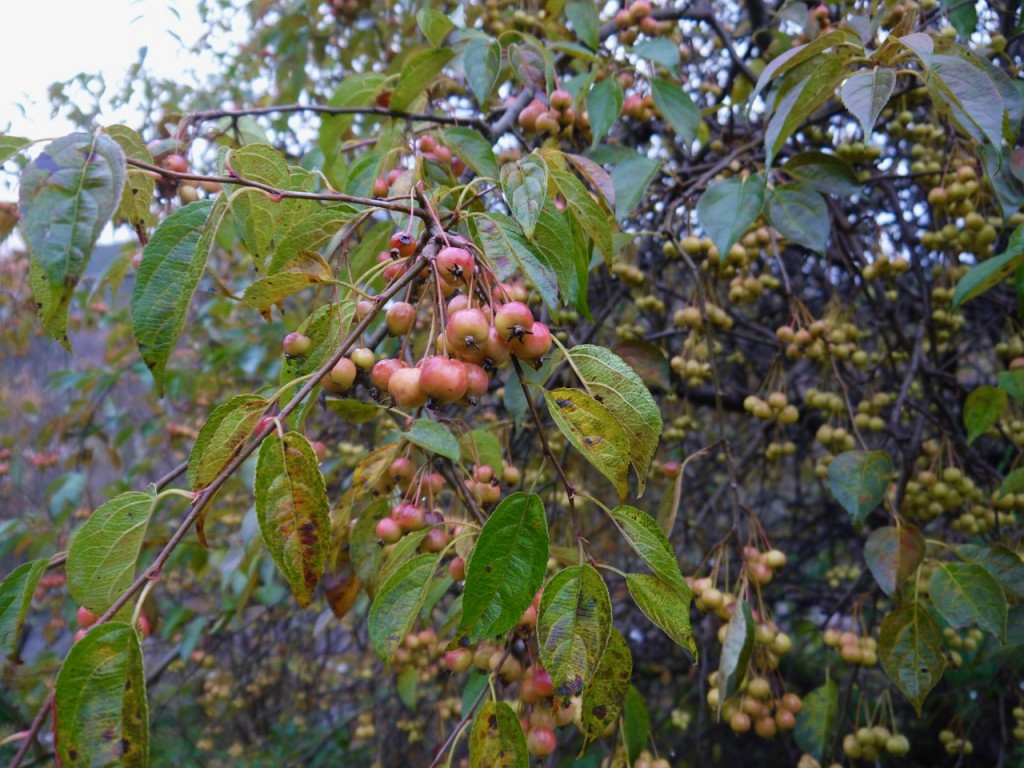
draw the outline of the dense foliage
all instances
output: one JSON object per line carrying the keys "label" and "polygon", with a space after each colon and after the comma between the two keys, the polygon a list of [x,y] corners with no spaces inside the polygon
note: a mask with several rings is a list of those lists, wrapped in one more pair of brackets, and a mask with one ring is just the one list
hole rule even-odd
{"label": "dense foliage", "polygon": [[[1024,151],[1016,148],[1024,112],[1024,22],[1015,3],[925,2],[596,4],[589,0],[468,4],[204,0],[202,7],[220,69],[201,90],[135,73],[123,92],[99,96],[67,83],[51,95],[82,130],[52,141],[0,135],[0,163],[19,180],[19,201],[0,207],[0,236],[16,230],[26,248],[3,259],[0,509],[0,756],[11,765],[391,765],[554,766],[858,765],[1018,765],[1024,763],[1024,564],[1022,557],[1024,406]],[[147,119],[136,126],[94,124],[103,101],[143,103]],[[215,44],[241,13],[250,32],[241,47]],[[109,221],[131,241],[122,248],[96,248]]]}

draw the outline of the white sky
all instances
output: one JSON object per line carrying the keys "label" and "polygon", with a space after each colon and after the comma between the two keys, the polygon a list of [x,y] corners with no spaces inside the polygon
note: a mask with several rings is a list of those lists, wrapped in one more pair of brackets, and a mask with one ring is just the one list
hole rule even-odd
{"label": "white sky", "polygon": [[[153,76],[172,78],[185,83],[194,82],[191,72],[208,73],[213,69],[212,56],[191,54],[188,50],[206,30],[201,25],[196,0],[0,0],[5,36],[0,48],[0,133],[26,137],[33,140],[57,138],[70,132],[74,126],[60,118],[53,119],[47,96],[51,83],[68,81],[80,73],[103,72],[108,94],[119,91],[130,67],[138,61],[140,48],[146,46],[145,71]],[[17,201],[16,166],[9,162],[0,174],[0,201]],[[101,115],[101,124],[123,123],[140,130],[146,118],[128,109]],[[0,253],[21,243],[16,232],[0,249]],[[109,224],[103,240],[109,240],[113,232]],[[236,22],[237,40],[243,35]],[[43,142],[32,147],[36,151],[45,146]]]}
{"label": "white sky", "polygon": [[[195,0],[5,0],[3,17],[6,33],[0,49],[0,131],[35,139],[60,136],[70,130],[67,124],[51,120],[47,97],[48,86],[53,82],[69,80],[81,72],[103,71],[109,90],[114,90],[122,81],[130,66],[137,61],[140,47],[147,46],[146,68],[157,75],[172,76],[194,69],[203,69],[201,58],[189,55],[186,49],[202,34]],[[139,119],[123,115],[111,115],[112,120],[127,119],[137,126]],[[177,34],[186,46],[176,40],[173,34]],[[18,104],[23,106],[27,114],[22,114]]]}

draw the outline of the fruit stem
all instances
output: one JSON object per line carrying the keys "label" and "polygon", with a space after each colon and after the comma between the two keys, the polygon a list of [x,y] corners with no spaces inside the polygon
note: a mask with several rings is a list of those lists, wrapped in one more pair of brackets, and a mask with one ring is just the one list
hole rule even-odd
{"label": "fruit stem", "polygon": [[[541,440],[544,453],[552,463],[558,473],[567,495],[569,509],[572,521],[574,537],[581,548],[586,551],[585,541],[582,536],[579,519],[575,504],[575,488],[565,473],[564,469],[554,454],[547,439],[542,423],[526,381],[520,361],[513,355],[511,359],[515,369],[519,382],[530,411],[532,420],[538,431]],[[588,551],[587,553],[588,559],[592,560]]]}

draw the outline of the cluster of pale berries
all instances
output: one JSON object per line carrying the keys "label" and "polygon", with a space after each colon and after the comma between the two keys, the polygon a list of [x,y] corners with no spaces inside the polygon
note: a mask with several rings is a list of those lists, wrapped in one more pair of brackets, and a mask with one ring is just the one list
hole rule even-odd
{"label": "cluster of pale berries", "polygon": [[[476,259],[469,250],[459,247],[445,247],[436,255],[434,266],[442,292],[450,298],[443,312],[447,317],[443,332],[436,340],[439,354],[427,355],[413,366],[399,358],[377,359],[373,351],[364,347],[354,349],[321,378],[323,389],[335,394],[348,393],[361,378],[367,382],[376,396],[388,395],[399,408],[414,409],[425,405],[440,406],[453,403],[474,404],[489,388],[491,374],[514,358],[533,363],[549,352],[553,339],[547,325],[534,319],[531,309],[525,302],[515,300],[496,303],[497,298],[511,294],[502,284],[475,307],[472,293],[458,293],[459,288],[469,289],[470,280],[477,272]],[[388,305],[384,319],[390,336],[405,337],[415,329],[418,313],[415,304],[399,300]],[[382,260],[397,257],[384,273],[388,280],[397,279],[409,265],[403,262],[416,253],[416,242],[404,232],[392,237],[392,251],[381,253]],[[312,347],[312,341],[307,335],[295,332],[287,335],[283,343],[285,354],[292,358],[305,356]],[[360,319],[376,308],[372,300],[358,302],[356,313]]]}

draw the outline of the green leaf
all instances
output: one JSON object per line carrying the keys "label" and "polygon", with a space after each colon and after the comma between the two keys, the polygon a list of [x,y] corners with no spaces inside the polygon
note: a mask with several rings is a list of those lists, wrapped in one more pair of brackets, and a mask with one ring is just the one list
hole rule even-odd
{"label": "green leaf", "polygon": [[337,283],[329,266],[317,251],[300,251],[289,263],[285,269],[263,278],[249,285],[243,293],[243,301],[259,311],[266,319],[270,320],[270,307],[282,303],[285,298],[313,286]]}
{"label": "green leaf", "polygon": [[493,469],[496,476],[501,479],[503,472],[501,443],[496,435],[489,429],[481,427],[464,433],[460,439],[462,461],[468,464],[487,465]]}
{"label": "green leaf", "polygon": [[866,140],[870,138],[879,115],[894,92],[896,83],[896,73],[893,69],[876,67],[872,70],[858,72],[850,76],[841,86],[840,96],[847,109],[861,124]]}
{"label": "green leaf", "polygon": [[622,358],[626,364],[638,374],[646,386],[669,390],[672,386],[670,372],[669,360],[663,349],[655,344],[639,339],[618,342],[612,349],[612,352]]}
{"label": "green leaf", "polygon": [[75,287],[84,273],[96,241],[116,210],[126,181],[125,156],[117,143],[107,136],[75,133],[51,142],[24,170],[20,178],[19,228],[31,254],[30,281],[40,318],[46,331],[70,351],[70,344],[66,336],[68,311]]}
{"label": "green leaf", "polygon": [[782,169],[787,174],[796,180],[805,182],[822,193],[848,197],[862,192],[862,186],[852,166],[842,158],[819,151],[810,151],[797,154],[788,159]]}
{"label": "green leaf", "polygon": [[754,645],[755,635],[754,621],[749,604],[743,598],[739,598],[728,624],[719,664],[719,680],[720,702],[723,702],[736,693],[747,672]]}
{"label": "green leaf", "polygon": [[458,441],[448,428],[437,422],[427,418],[420,418],[413,421],[412,425],[408,431],[402,433],[403,439],[418,446],[426,451],[449,459],[457,463],[460,458],[460,451]]}
{"label": "green leaf", "polygon": [[595,84],[587,96],[587,111],[592,133],[592,146],[596,146],[607,134],[620,115],[623,101],[623,93],[620,85],[615,77],[608,77]]}
{"label": "green leaf", "polygon": [[476,643],[486,638],[504,635],[517,624],[543,583],[548,560],[549,538],[543,503],[537,494],[514,493],[502,500],[483,527],[468,564],[463,602],[463,617],[452,643],[466,645]]}
{"label": "green leaf", "polygon": [[553,420],[560,430],[588,461],[611,481],[622,499],[627,496],[628,485],[630,438],[610,410],[591,396],[579,390],[563,388],[543,392]]}
{"label": "green leaf", "polygon": [[856,450],[841,453],[829,465],[828,474],[830,490],[836,499],[850,515],[854,525],[861,525],[869,513],[883,501],[893,469],[892,461],[887,452],[880,450],[868,452]]}
{"label": "green leaf", "polygon": [[1024,404],[1024,369],[1020,368],[1016,368],[1008,371],[1004,371],[997,374],[997,382],[999,387],[1020,404]]}
{"label": "green leaf", "polygon": [[441,46],[447,36],[455,27],[453,23],[448,16],[432,8],[421,8],[416,15],[417,23],[427,40],[436,48]]}
{"label": "green leaf", "polygon": [[999,488],[999,497],[1001,498],[1010,493],[1024,492],[1024,467],[1012,471],[1005,477]]}
{"label": "green leaf", "polygon": [[740,238],[760,215],[764,202],[764,179],[758,175],[753,175],[744,179],[734,178],[719,182],[707,188],[697,203],[697,217],[700,224],[712,240],[719,252],[720,258],[724,260],[733,244]]}
{"label": "green leaf", "polygon": [[18,656],[21,631],[29,611],[34,593],[39,581],[47,566],[48,562],[47,558],[43,558],[22,564],[9,573],[0,583],[0,654],[17,664],[21,662]]}
{"label": "green leaf", "polygon": [[798,747],[819,761],[824,761],[838,713],[838,687],[832,679],[808,694],[804,697],[801,710],[798,714],[794,733],[794,737]]}
{"label": "green leaf", "polygon": [[981,385],[973,390],[968,397],[964,407],[963,418],[968,434],[968,445],[996,424],[1002,416],[1008,405],[1008,396],[1005,390],[989,385]]}
{"label": "green leaf", "polygon": [[267,274],[272,275],[287,268],[302,251],[315,251],[330,240],[339,230],[355,216],[356,212],[351,206],[341,205],[325,208],[321,208],[302,218],[282,236],[267,267]]}
{"label": "green leaf", "polygon": [[313,591],[320,579],[331,544],[331,529],[328,500],[324,480],[313,448],[302,434],[290,431],[282,436],[275,430],[261,445],[255,472],[255,505],[260,531],[271,557],[287,581],[300,607],[305,608],[312,602]]}
{"label": "green leaf", "polygon": [[[549,92],[553,89],[553,63],[549,51],[532,36],[517,31],[503,33],[499,41],[507,51],[511,72],[516,79],[526,87]],[[524,42],[511,43],[512,40],[522,40],[526,38]]]}
{"label": "green leaf", "polygon": [[987,291],[1012,276],[1024,263],[1024,225],[1020,225],[1012,234],[1005,251],[970,268],[958,281],[954,291],[952,307],[956,309],[966,302]]}
{"label": "green leaf", "polygon": [[555,576],[544,588],[540,605],[537,626],[539,652],[544,668],[548,671],[553,683],[556,696],[563,698],[579,695],[594,676],[607,643],[612,621],[611,604],[607,588],[598,571],[588,564],[566,568]]}
{"label": "green leaf", "polygon": [[567,253],[573,262],[575,277],[572,286],[571,293],[574,297],[574,306],[583,317],[590,322],[595,322],[588,305],[589,295],[590,266],[593,259],[593,244],[587,237],[577,217],[570,210],[559,214],[567,225],[569,238],[568,247],[563,246],[560,250]]}
{"label": "green leaf", "polygon": [[598,250],[609,260],[613,259],[614,251],[612,235],[614,223],[602,207],[590,194],[581,182],[571,172],[552,168],[550,174],[558,189],[565,199],[568,207],[575,215],[586,233],[593,241]]}
{"label": "green leaf", "polygon": [[660,170],[660,161],[637,154],[624,161],[617,164],[612,171],[611,176],[615,192],[615,215],[618,220],[623,220],[629,217],[642,200],[649,186]]}
{"label": "green leaf", "polygon": [[[341,81],[328,102],[329,107],[361,107],[371,105],[385,83],[387,78],[382,74],[375,72],[351,73]],[[348,114],[339,115],[322,115],[318,143],[326,158],[333,159],[337,155],[339,142],[348,130],[354,119],[354,115]]]}
{"label": "green leaf", "polygon": [[685,142],[689,144],[696,140],[701,121],[700,111],[687,93],[677,83],[659,79],[651,79],[650,86],[655,106],[661,113],[677,135]]}
{"label": "green leaf", "polygon": [[629,545],[649,568],[668,585],[685,595],[689,596],[690,588],[681,573],[675,551],[663,532],[654,519],[644,511],[628,505],[620,505],[609,512],[614,523]]}
{"label": "green leaf", "polygon": [[7,135],[0,135],[0,163],[5,162],[31,143],[29,139],[25,138]]}
{"label": "green leaf", "polygon": [[883,667],[892,681],[904,694],[920,717],[924,700],[941,678],[946,664],[943,648],[943,638],[940,628],[924,606],[914,601],[897,609],[886,616],[881,625],[879,641],[879,656]]}
{"label": "green leaf", "polygon": [[494,179],[498,179],[500,171],[495,158],[492,144],[476,130],[460,127],[449,127],[443,132],[442,137],[445,143],[479,176]]}
{"label": "green leaf", "polygon": [[695,660],[698,655],[697,647],[694,640],[689,616],[692,593],[688,585],[679,588],[652,574],[635,574],[631,573],[626,575],[627,585],[631,595],[639,608],[655,625],[662,629],[671,640],[689,651]]}
{"label": "green leaf", "polygon": [[390,107],[394,110],[403,111],[408,109],[416,99],[425,93],[428,87],[445,66],[455,56],[455,51],[443,47],[443,49],[417,51],[407,58],[403,65],[400,78],[391,98]]}
{"label": "green leaf", "polygon": [[934,41],[929,34],[922,32],[919,32],[899,37],[898,41],[917,56],[926,71],[931,65],[932,57],[934,53]]}
{"label": "green leaf", "polygon": [[396,691],[401,702],[409,709],[416,710],[419,676],[420,672],[415,666],[408,666],[396,677]]}
{"label": "green leaf", "polygon": [[325,402],[327,408],[348,424],[365,424],[375,419],[382,411],[380,405],[373,401],[369,402],[352,398],[328,398]]}
{"label": "green leaf", "polygon": [[227,208],[225,196],[221,195],[216,202],[207,200],[195,202],[178,209],[162,222],[146,246],[137,273],[131,301],[134,335],[142,358],[153,375],[159,396],[163,394],[165,368],[185,325],[191,301],[205,268],[217,229]]}
{"label": "green leaf", "polygon": [[650,735],[650,717],[648,707],[642,695],[634,686],[630,685],[626,695],[624,710],[623,738],[630,763],[634,762],[647,745]]}
{"label": "green leaf", "polygon": [[1004,101],[997,86],[985,71],[959,56],[938,53],[932,56],[931,67],[926,74],[926,81],[930,95],[936,106],[947,111],[955,124],[966,134],[980,143],[990,142],[995,148],[1002,145],[1002,128],[1005,111]]}
{"label": "green leaf", "polygon": [[888,526],[877,529],[870,534],[865,544],[864,553],[866,563],[883,591],[890,597],[894,595],[902,583],[914,573],[923,560],[925,553],[925,540],[920,530],[909,524],[904,524],[899,527]]}
{"label": "green leaf", "polygon": [[469,761],[470,768],[528,768],[530,759],[522,726],[514,710],[506,702],[487,699],[481,706],[476,716],[470,736],[469,745],[470,756]]}
{"label": "green leaf", "polygon": [[558,283],[554,270],[543,255],[528,242],[514,221],[498,213],[491,213],[476,219],[476,232],[479,243],[499,280],[506,279],[518,270],[530,280],[548,307],[553,310],[558,309]]}
{"label": "green leaf", "polygon": [[437,554],[421,554],[408,561],[389,577],[378,592],[371,607],[368,620],[370,644],[381,659],[389,663],[400,644],[409,633],[425,600],[439,561]]}
{"label": "green leaf", "polygon": [[65,568],[69,593],[78,604],[99,615],[107,611],[115,601],[133,582],[138,558],[155,503],[155,494],[143,492],[124,492],[97,508],[74,536],[69,547]]}
{"label": "green leaf", "polygon": [[232,398],[213,410],[200,430],[190,455],[187,476],[188,485],[195,492],[206,487],[234,457],[252,434],[259,420],[269,406],[269,401],[257,395],[243,394]]}
{"label": "green leaf", "polygon": [[503,193],[515,218],[520,225],[528,240],[533,241],[535,228],[547,193],[548,177],[548,167],[542,156],[535,152],[522,159],[505,163],[500,170],[500,179]]}
{"label": "green leaf", "polygon": [[1007,619],[1007,601],[999,582],[981,565],[957,562],[938,562],[929,583],[928,593],[937,611],[950,626],[960,628],[975,624],[989,632],[1002,642],[1005,638]]}
{"label": "green leaf", "polygon": [[566,15],[576,33],[577,38],[592,50],[597,50],[600,45],[600,22],[597,7],[594,0],[572,0],[565,8]]}
{"label": "green leaf", "polygon": [[[501,48],[497,41],[490,39],[478,39],[474,38],[468,42],[462,52],[464,69],[467,81],[477,99],[478,104],[482,106],[487,104],[497,82],[501,67]],[[493,175],[485,174],[494,178],[498,177],[496,171]]]}
{"label": "green leaf", "polygon": [[387,582],[388,578],[417,554],[419,547],[427,533],[427,528],[417,531],[407,533],[398,541],[386,556],[382,567],[379,572],[372,575],[369,584],[377,587]]}
{"label": "green leaf", "polygon": [[770,166],[784,144],[804,123],[812,114],[833,97],[836,88],[845,77],[846,69],[842,60],[836,57],[827,57],[822,61],[816,60],[790,72],[784,77],[775,95],[774,110],[765,131],[766,165]]}
{"label": "green leaf", "polygon": [[827,204],[820,194],[808,185],[797,183],[792,183],[777,187],[771,191],[767,205],[766,215],[770,223],[786,238],[820,254],[825,251],[831,226]]}
{"label": "green leaf", "polygon": [[[230,191],[232,213],[240,229],[242,240],[260,270],[271,250],[276,231],[281,221],[285,206],[284,201],[275,201],[260,189],[237,187]],[[290,181],[290,173],[286,158],[281,152],[267,145],[255,144],[232,150],[228,155],[225,162],[226,168],[241,177],[279,188],[288,188]]]}
{"label": "green leaf", "polygon": [[383,550],[376,533],[376,526],[379,521],[390,515],[391,505],[386,497],[373,500],[357,518],[352,530],[349,546],[351,559],[357,576],[363,584],[371,585],[375,575],[380,572],[383,561]]}
{"label": "green leaf", "polygon": [[680,63],[680,53],[678,45],[668,38],[659,37],[645,39],[633,46],[631,53],[642,58],[660,65],[675,73]]}
{"label": "green leaf", "polygon": [[[560,295],[566,303],[578,306],[580,298],[580,286],[579,273],[577,269],[579,261],[575,256],[573,235],[569,219],[570,213],[560,212],[551,200],[544,199],[535,231],[534,249],[541,254],[554,273]],[[590,250],[586,247],[587,255],[585,260],[588,267]],[[586,272],[584,271],[583,287],[586,287]]]}
{"label": "green leaf", "polygon": [[[615,186],[611,176],[602,166],[587,157],[571,153],[558,153],[563,158],[567,161],[600,196],[606,206],[610,209],[614,209],[616,204]],[[645,159],[642,155],[636,155],[636,158]]]}
{"label": "green leaf", "polygon": [[974,32],[978,21],[977,10],[974,3],[955,0],[940,0],[940,6],[957,32],[961,39],[968,41]]}
{"label": "green leaf", "polygon": [[625,703],[631,680],[633,662],[629,645],[619,631],[612,628],[599,665],[591,681],[585,686],[582,694],[581,727],[584,737],[584,750],[589,743],[601,737],[604,733],[616,720]]}
{"label": "green leaf", "polygon": [[982,567],[997,580],[1006,592],[1018,600],[1024,599],[1024,563],[1014,551],[1001,544],[993,544],[986,546],[981,546],[970,544],[964,544],[956,547],[956,552],[959,557]]}
{"label": "green leaf", "polygon": [[[148,173],[136,168],[126,167],[127,178],[114,219],[125,221],[135,228],[147,225],[152,217],[151,210],[155,189],[155,179]],[[153,159],[150,151],[137,132],[123,125],[114,125],[103,129],[120,147],[126,156],[143,162],[152,163]]]}
{"label": "green leaf", "polygon": [[145,672],[139,639],[134,629],[126,623],[114,622],[96,626],[72,646],[57,676],[54,694],[54,750],[59,764],[65,768],[117,765],[126,768],[144,768],[149,765],[149,738]]}
{"label": "green leaf", "polygon": [[[835,29],[817,38],[812,42],[792,48],[773,59],[765,68],[759,77],[752,96],[756,97],[767,85],[770,81],[816,56],[827,49],[838,46],[850,46],[864,50],[859,38],[849,29]],[[821,63],[837,57],[827,55],[819,58],[815,63]]]}

